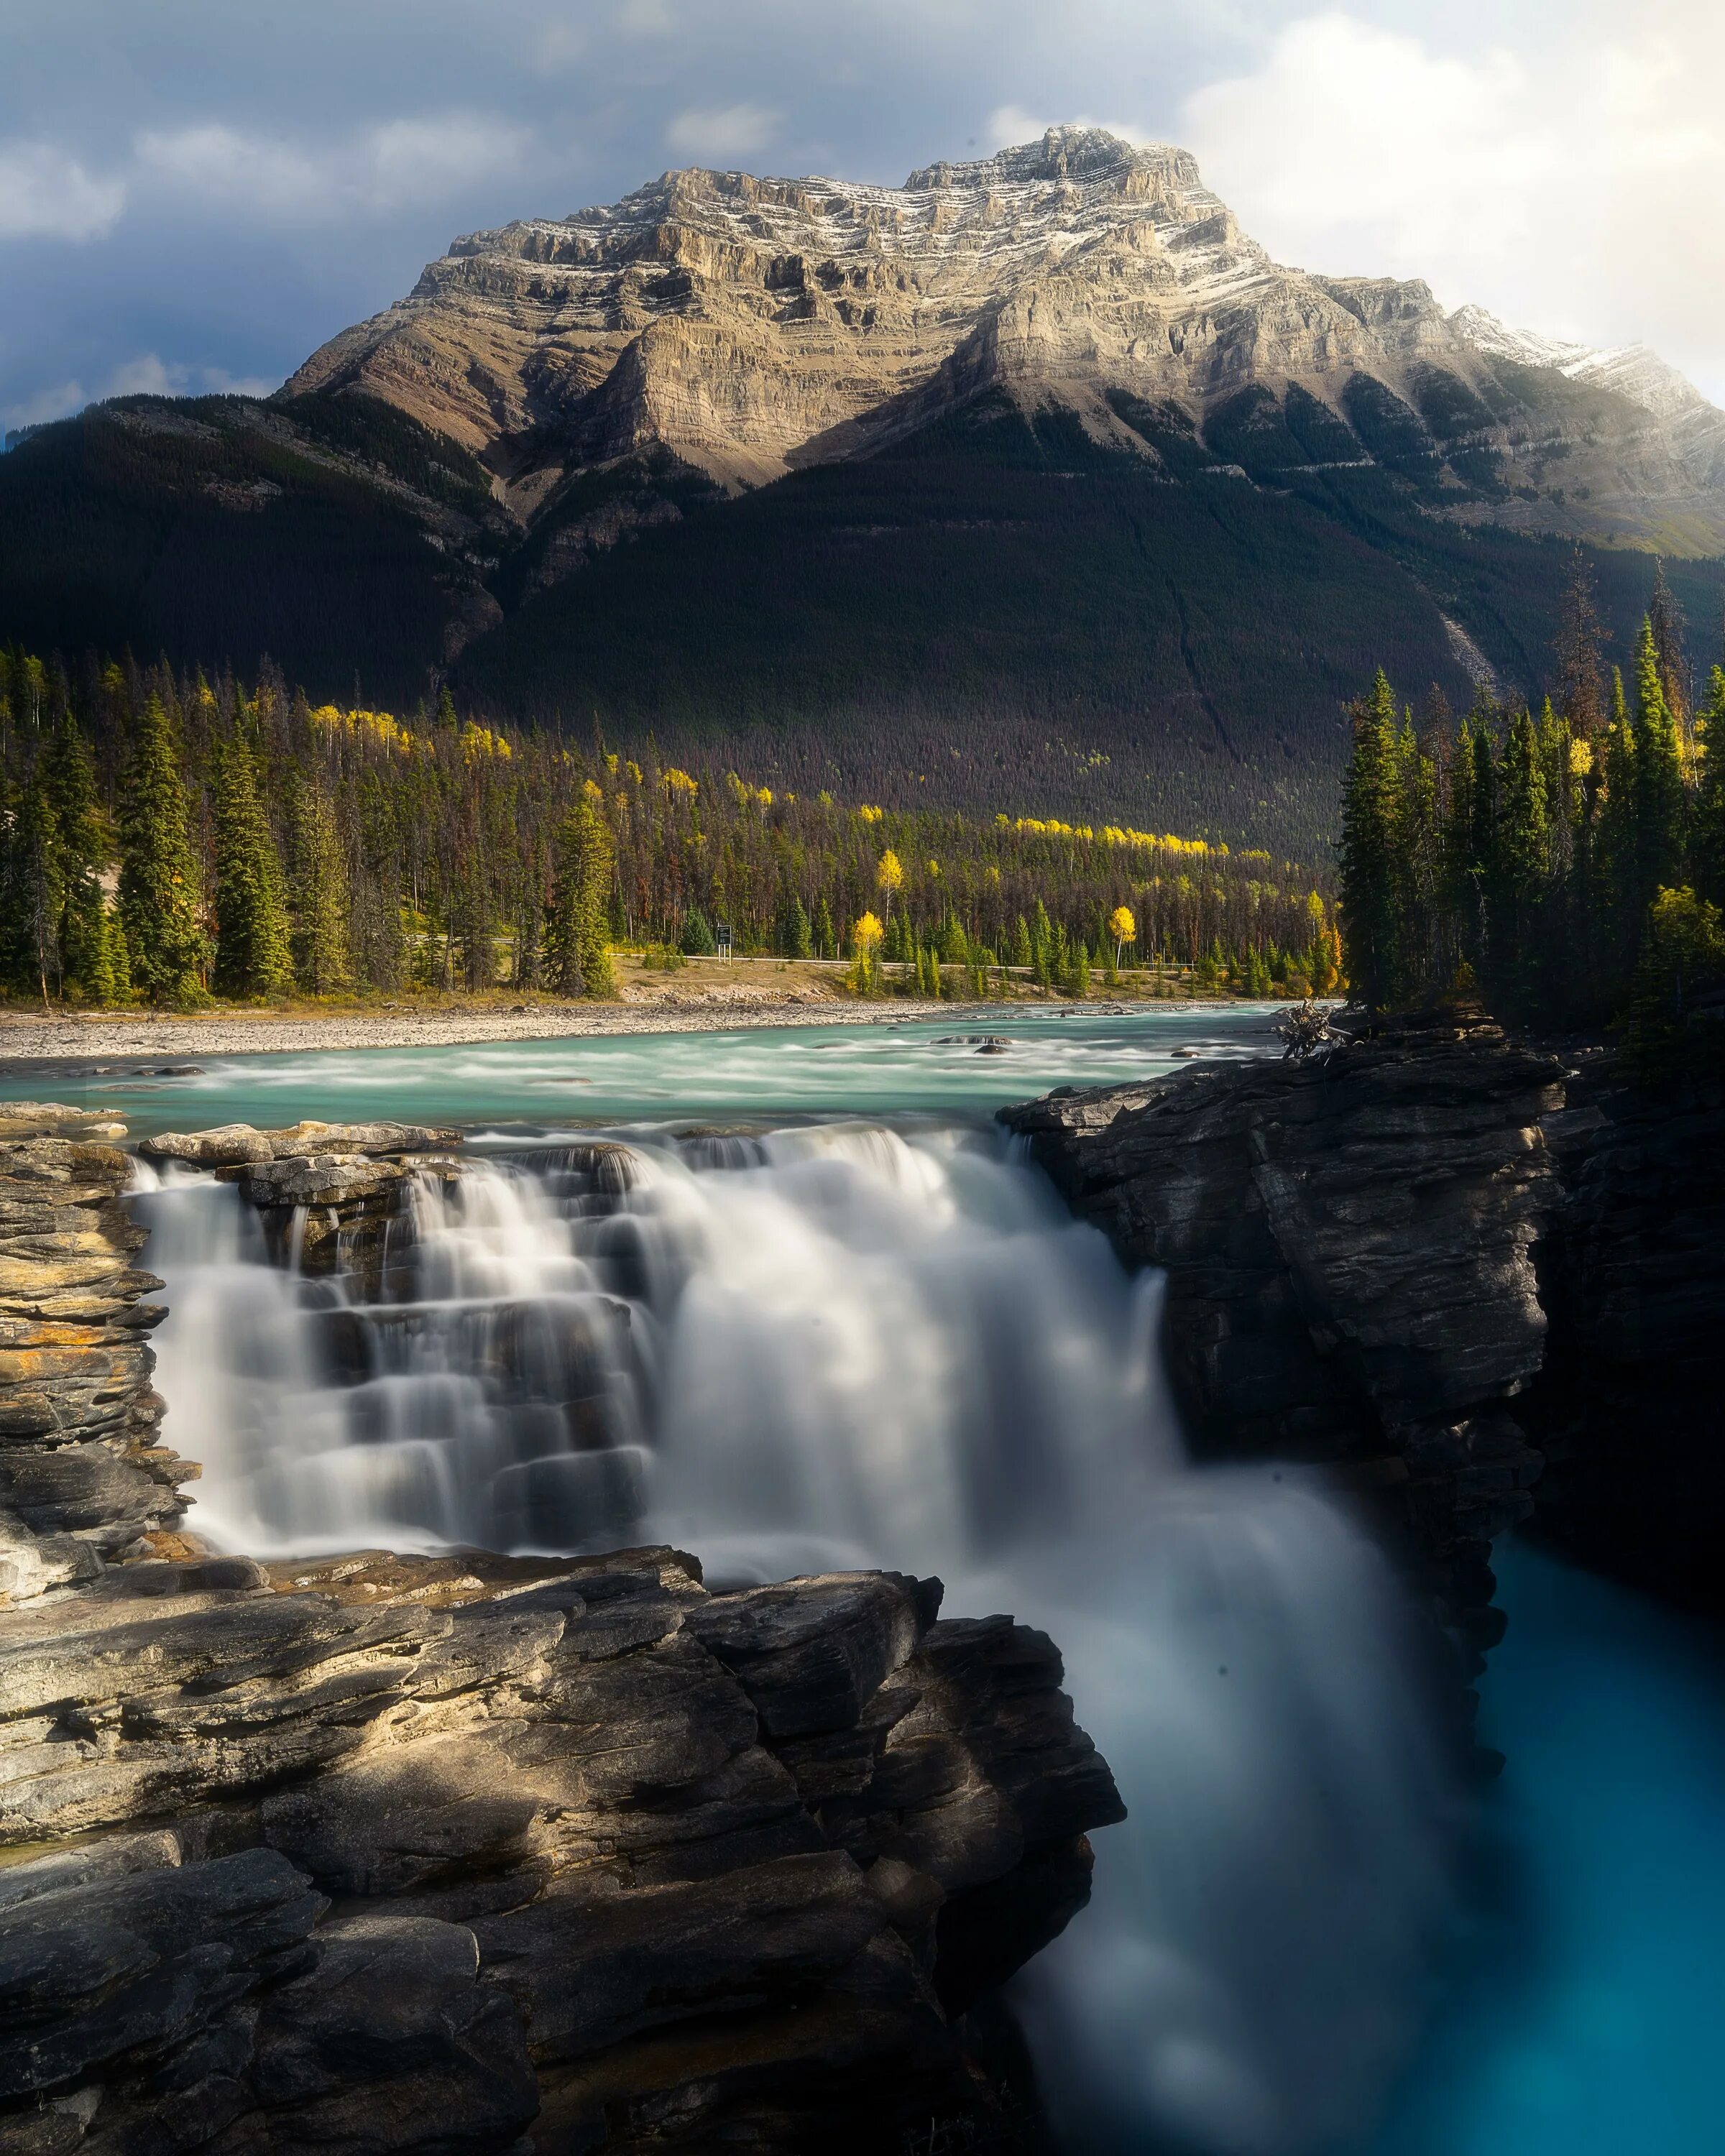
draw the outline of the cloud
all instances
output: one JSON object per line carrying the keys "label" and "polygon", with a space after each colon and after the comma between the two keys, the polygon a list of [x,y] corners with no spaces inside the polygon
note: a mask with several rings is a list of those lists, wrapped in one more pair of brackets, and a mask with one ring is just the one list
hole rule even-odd
{"label": "cloud", "polygon": [[1631,47],[1604,39],[1542,47],[1529,55],[1501,43],[1463,58],[1438,53],[1420,39],[1331,11],[1296,22],[1275,39],[1257,71],[1210,84],[1185,100],[1181,136],[1246,228],[1281,258],[1326,271],[1425,277],[1448,305],[1476,299],[1518,326],[1605,345],[1644,339],[1725,390],[1718,369],[1725,337],[1725,122],[1699,87],[1718,78],[1707,57],[1720,33],[1678,8]]}
{"label": "cloud", "polygon": [[1009,104],[1000,106],[990,114],[983,132],[988,150],[993,151],[1037,141],[1045,133],[1049,126],[1058,123],[1034,117],[1019,106]]}
{"label": "cloud", "polygon": [[270,395],[280,382],[265,377],[235,377],[220,367],[165,362],[155,352],[144,351],[116,365],[100,389],[93,394],[74,378],[44,388],[21,402],[0,409],[0,419],[10,429],[70,417],[94,401],[140,395],[170,397],[203,394],[223,394],[260,398]]}
{"label": "cloud", "polygon": [[754,104],[737,104],[717,109],[691,109],[676,116],[665,131],[667,146],[676,154],[702,159],[726,160],[747,156],[766,146],[775,133],[779,116],[772,110]]}
{"label": "cloud", "polygon": [[459,112],[418,119],[398,119],[365,129],[346,139],[321,143],[243,132],[217,121],[141,134],[135,146],[141,169],[160,183],[270,220],[313,223],[359,213],[383,216],[454,194],[521,164],[530,138],[526,130],[500,118]]}
{"label": "cloud", "polygon": [[41,388],[27,398],[0,409],[0,419],[8,429],[43,424],[68,416],[90,401],[81,384],[73,379]]}
{"label": "cloud", "polygon": [[100,237],[110,228],[126,204],[126,187],[122,179],[93,175],[79,159],[47,142],[0,143],[0,239],[43,238],[82,241]]}

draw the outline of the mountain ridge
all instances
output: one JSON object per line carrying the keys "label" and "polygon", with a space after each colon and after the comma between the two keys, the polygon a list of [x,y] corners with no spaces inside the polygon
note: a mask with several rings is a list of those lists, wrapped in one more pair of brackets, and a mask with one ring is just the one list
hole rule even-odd
{"label": "mountain ridge", "polygon": [[1395,399],[1391,421],[1434,466],[1443,511],[1478,521],[1702,555],[1725,549],[1725,416],[1651,352],[1596,353],[1512,331],[1476,307],[1447,314],[1423,280],[1321,275],[1281,264],[1245,233],[1185,150],[1070,126],[984,159],[919,167],[900,188],[818,177],[790,180],[695,168],[670,172],[614,203],[463,235],[393,307],[341,333],[306,359],[280,394],[369,393],[449,435],[488,464],[502,501],[529,524],[570,475],[659,445],[727,489],[765,483],[808,465],[863,454],[992,390],[1024,409],[1070,408],[1096,441],[1163,465],[1163,448],[1122,416],[1121,396],[1182,412],[1199,427],[1243,391],[1298,389],[1333,421],[1327,462],[1383,460],[1348,404],[1357,379]]}
{"label": "mountain ridge", "polygon": [[1712,486],[1714,408],[1649,357],[1548,349],[1473,310],[1447,315],[1424,284],[1288,270],[1243,233],[1185,151],[1068,129],[991,159],[921,168],[908,189],[673,172],[611,205],[466,235],[395,305],[330,340],[271,400],[126,398],[42,429],[0,459],[0,635],[44,652],[124,651],[252,675],[266,657],[314,697],[411,708],[445,689],[488,721],[571,726],[793,789],[1190,831],[1316,856],[1330,834],[1348,700],[1382,664],[1409,696],[1539,693],[1579,542],[1596,579],[1609,656],[1627,664],[1660,550],[1691,620],[1712,624],[1725,581],[1725,487]]}

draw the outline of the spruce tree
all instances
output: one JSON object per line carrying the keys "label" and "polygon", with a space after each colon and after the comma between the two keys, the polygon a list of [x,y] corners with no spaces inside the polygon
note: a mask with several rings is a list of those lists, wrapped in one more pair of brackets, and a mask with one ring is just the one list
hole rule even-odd
{"label": "spruce tree", "polygon": [[333,803],[316,775],[296,768],[290,775],[288,788],[289,870],[291,916],[290,942],[295,983],[303,992],[317,996],[340,993],[352,984],[345,865]]}
{"label": "spruce tree", "polygon": [[1493,983],[1518,1002],[1524,1000],[1533,987],[1536,917],[1550,868],[1550,828],[1545,774],[1532,715],[1523,709],[1510,720],[1500,765],[1497,827],[1495,849],[1490,960]]}
{"label": "spruce tree", "polygon": [[1606,730],[1597,796],[1594,888],[1596,896],[1593,943],[1608,998],[1620,988],[1638,937],[1641,912],[1639,868],[1637,741],[1626,710],[1620,672],[1613,669],[1611,714]]}
{"label": "spruce tree", "polygon": [[826,896],[823,892],[818,900],[813,929],[817,956],[824,959],[834,959],[838,954],[836,936],[832,916]]}
{"label": "spruce tree", "polygon": [[202,1000],[210,947],[202,928],[198,875],[188,833],[188,804],[171,725],[159,696],[151,693],[135,720],[118,819],[121,859],[119,905],[132,986],[157,1005]]}
{"label": "spruce tree", "polygon": [[57,936],[65,983],[95,1003],[106,1002],[105,900],[100,879],[110,855],[107,837],[97,798],[93,763],[89,747],[69,711],[65,711],[43,755],[42,774],[56,825],[61,911]]}
{"label": "spruce tree", "polygon": [[217,941],[214,983],[221,993],[241,998],[273,998],[286,993],[293,986],[294,968],[280,857],[259,791],[254,753],[243,732],[214,742],[210,762]]}
{"label": "spruce tree", "polygon": [[13,930],[18,939],[23,977],[48,1006],[51,985],[57,994],[62,987],[58,929],[64,893],[57,822],[45,780],[43,757],[39,756],[36,767],[23,789],[18,808],[11,853],[11,901],[15,909]]}
{"label": "spruce tree", "polygon": [[1656,564],[1656,578],[1646,619],[1662,700],[1680,737],[1686,735],[1690,718],[1689,680],[1683,613],[1665,578],[1663,562]]}
{"label": "spruce tree", "polygon": [[1651,619],[1645,619],[1636,651],[1635,935],[1639,942],[1640,919],[1659,888],[1680,886],[1686,841],[1686,803],[1678,718],[1667,699],[1665,671]]}
{"label": "spruce tree", "polygon": [[557,830],[555,880],[546,919],[546,967],[550,985],[558,993],[571,996],[603,997],[615,993],[607,936],[606,900],[612,880],[613,845],[609,828],[592,802],[583,798],[571,809]]}
{"label": "spruce tree", "polygon": [[1725,907],[1725,669],[1716,665],[1712,670],[1707,696],[1697,716],[1699,756],[1699,777],[1694,803],[1691,844],[1692,881],[1702,900]]}
{"label": "spruce tree", "polygon": [[1396,717],[1393,691],[1380,668],[1369,696],[1355,706],[1353,716],[1353,748],[1343,783],[1340,861],[1340,911],[1351,978],[1368,1009],[1389,1008],[1401,993],[1403,971],[1398,939],[1398,865],[1395,855],[1398,814]]}

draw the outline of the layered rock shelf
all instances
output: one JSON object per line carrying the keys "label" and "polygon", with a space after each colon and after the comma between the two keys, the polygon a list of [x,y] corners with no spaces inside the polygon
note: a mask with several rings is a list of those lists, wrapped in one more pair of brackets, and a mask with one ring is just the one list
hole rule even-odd
{"label": "layered rock shelf", "polygon": [[[855,1573],[711,1594],[693,1557],[660,1547],[567,1558],[355,1555],[272,1565],[205,1550],[179,1526],[187,1467],[157,1445],[145,1295],[161,1285],[130,1262],[141,1239],[120,1204],[129,1161],[70,1110],[16,1111],[0,1141],[6,1335],[0,1446],[8,1507],[0,1647],[0,2144],[6,2156],[424,2151],[881,2148],[912,2119],[982,2146],[1001,2124],[1003,2088],[973,2009],[1082,1907],[1089,1889],[1089,1830],[1124,1815],[1106,1766],[1074,1720],[1054,1644],[1007,1617],[942,1620],[938,1581]],[[412,1172],[456,1173],[438,1151],[451,1134],[382,1126],[154,1140],[149,1151],[232,1174],[261,1209],[326,1214],[336,1240],[388,1220]]]}

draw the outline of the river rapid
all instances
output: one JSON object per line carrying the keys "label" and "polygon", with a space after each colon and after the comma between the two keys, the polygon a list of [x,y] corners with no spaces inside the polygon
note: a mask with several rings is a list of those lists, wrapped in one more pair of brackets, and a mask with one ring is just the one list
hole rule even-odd
{"label": "river rapid", "polygon": [[1113,1766],[1132,1818],[1099,1836],[1093,1903],[1014,1986],[1049,2104],[1072,2156],[1154,2150],[1184,2156],[1673,2156],[1716,2146],[1700,2071],[1725,1890],[1707,1822],[1722,1748],[1716,1664],[1692,1631],[1525,1552],[1506,1571],[1512,1632],[1486,1683],[1486,1733],[1511,1765],[1482,1807],[1448,1780],[1404,1649],[1398,1593],[1365,1537],[1291,1471],[1192,1470],[1159,1372],[1155,1279],[1131,1277],[988,1122],[993,1107],[1048,1088],[1152,1075],[1191,1055],[1273,1053],[1267,1012],[1187,1010],[229,1059],[178,1076],[115,1073],[57,1093],[112,1104],[134,1130],[382,1116],[460,1125],[480,1163],[453,1185],[423,1180],[375,1277],[308,1280],[271,1266],[237,1193],[203,1175],[141,1168],[136,1204],[172,1312],[156,1336],[169,1443],[205,1466],[190,1525],[223,1545],[273,1555],[377,1544],[565,1549],[664,1538],[696,1552],[714,1585],[865,1564],[938,1573],[954,1614],[1009,1609],[1060,1641],[1080,1716]]}

